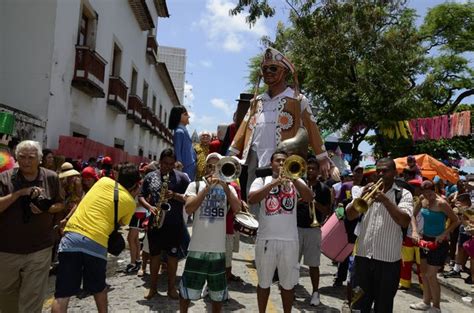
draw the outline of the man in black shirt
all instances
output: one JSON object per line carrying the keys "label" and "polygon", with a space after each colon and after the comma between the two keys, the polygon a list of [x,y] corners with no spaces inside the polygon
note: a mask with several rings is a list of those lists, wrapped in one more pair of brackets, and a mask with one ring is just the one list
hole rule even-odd
{"label": "man in black shirt", "polygon": [[[168,296],[172,299],[178,299],[179,297],[175,286],[175,282],[178,260],[178,256],[180,245],[185,235],[183,215],[184,194],[189,184],[189,178],[185,174],[174,169],[176,160],[175,152],[171,149],[164,149],[160,156],[160,169],[149,173],[144,178],[141,191],[138,197],[139,203],[146,209],[152,213],[152,217],[148,225],[148,229],[147,234],[149,242],[149,249],[151,257],[150,271],[151,277],[151,286],[148,293],[145,298],[149,300],[157,294],[158,276],[160,265],[160,261],[161,251],[166,251],[168,258],[167,262],[168,276]],[[166,213],[162,227],[160,228],[155,227],[155,220],[160,210],[159,206],[160,202],[169,203],[170,209]],[[168,182],[167,189],[162,192],[162,188],[165,188],[164,184],[165,176],[168,176]],[[163,194],[166,199],[159,199]]]}
{"label": "man in black shirt", "polygon": [[[320,227],[310,227],[313,220],[309,203],[299,201],[297,209],[297,221],[299,240],[299,258],[304,257],[304,265],[309,266],[310,276],[313,288],[310,305],[316,306],[320,304],[318,289],[319,287],[319,269],[321,250],[320,251],[321,235],[321,231]],[[320,177],[319,164],[315,158],[309,158],[307,163],[307,173],[308,185],[313,191],[314,203],[316,218],[320,223],[325,220],[330,211],[331,203],[331,191],[327,185],[320,181]]]}

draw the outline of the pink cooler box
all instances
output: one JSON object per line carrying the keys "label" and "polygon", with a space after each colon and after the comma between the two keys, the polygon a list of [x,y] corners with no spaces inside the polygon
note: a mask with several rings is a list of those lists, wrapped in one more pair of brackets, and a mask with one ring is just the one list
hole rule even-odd
{"label": "pink cooler box", "polygon": [[338,219],[334,212],[331,216],[321,228],[322,232],[321,248],[321,252],[327,257],[334,261],[339,262],[343,261],[351,254],[353,250],[354,244],[348,242],[348,238],[344,224],[344,221]]}

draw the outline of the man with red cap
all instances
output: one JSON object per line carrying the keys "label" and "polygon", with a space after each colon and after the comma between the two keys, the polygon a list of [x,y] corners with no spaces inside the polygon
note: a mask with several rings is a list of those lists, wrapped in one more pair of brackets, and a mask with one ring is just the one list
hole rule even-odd
{"label": "man with red cap", "polygon": [[112,159],[110,156],[103,157],[101,169],[99,176],[99,178],[106,177],[108,177],[115,180],[115,176],[114,172],[112,168],[113,164]]}

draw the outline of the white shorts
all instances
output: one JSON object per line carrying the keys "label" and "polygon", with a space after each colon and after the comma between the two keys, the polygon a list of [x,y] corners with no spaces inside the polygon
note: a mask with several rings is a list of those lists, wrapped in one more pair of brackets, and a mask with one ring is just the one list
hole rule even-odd
{"label": "white shorts", "polygon": [[232,266],[232,260],[234,244],[234,234],[226,234],[226,241],[225,260],[225,267],[228,268]]}
{"label": "white shorts", "polygon": [[258,281],[258,285],[264,289],[270,288],[275,270],[278,269],[279,281],[282,288],[286,290],[291,290],[298,283],[299,277],[299,271],[298,252],[299,246],[297,241],[267,240],[257,240],[255,249],[255,253]]}
{"label": "white shorts", "polygon": [[313,228],[302,228],[298,227],[299,245],[299,262],[304,255],[304,260],[303,264],[310,267],[318,267],[320,264],[321,248],[321,230],[319,227]]}

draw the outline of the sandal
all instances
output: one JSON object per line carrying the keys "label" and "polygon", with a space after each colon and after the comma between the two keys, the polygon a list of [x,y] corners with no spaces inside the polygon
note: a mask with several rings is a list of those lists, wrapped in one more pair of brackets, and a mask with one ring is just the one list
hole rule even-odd
{"label": "sandal", "polygon": [[148,300],[149,300],[156,296],[157,294],[157,290],[155,289],[149,289],[148,294],[143,297]]}

